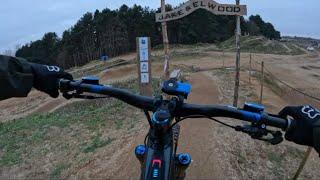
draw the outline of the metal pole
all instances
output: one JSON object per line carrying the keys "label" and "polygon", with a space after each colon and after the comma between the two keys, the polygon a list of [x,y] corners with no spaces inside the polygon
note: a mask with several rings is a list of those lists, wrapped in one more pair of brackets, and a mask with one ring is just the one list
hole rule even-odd
{"label": "metal pole", "polygon": [[221,56],[222,60],[222,68],[226,67],[225,66],[224,54],[224,50],[222,50],[222,58]]}
{"label": "metal pole", "polygon": [[[236,16],[237,23],[236,24],[236,51],[237,49],[236,58],[236,73],[235,82],[234,95],[234,99],[233,106],[236,107],[237,107],[238,103],[239,86],[240,82],[240,38],[241,34],[240,21],[240,16]],[[240,0],[236,0],[236,5],[240,5]]]}
{"label": "metal pole", "polygon": [[225,61],[223,57],[222,58],[222,68],[226,67],[225,66]]}
{"label": "metal pole", "polygon": [[251,80],[252,68],[252,55],[250,52],[249,66],[249,84],[251,84]]}
{"label": "metal pole", "polygon": [[[163,37],[164,51],[165,62],[164,63],[164,73],[165,79],[168,79],[170,75],[169,70],[169,43],[167,29],[167,24],[166,22],[162,22],[162,33]],[[165,13],[166,9],[165,8],[165,0],[161,0],[161,13]]]}
{"label": "metal pole", "polygon": [[264,81],[264,61],[262,61],[261,66],[261,84],[260,99],[260,104],[262,104],[263,95]]}
{"label": "metal pole", "polygon": [[293,180],[297,180],[301,173],[311,153],[312,149],[312,147],[308,147],[308,148],[302,160],[302,162],[301,162],[297,171],[292,179]]}

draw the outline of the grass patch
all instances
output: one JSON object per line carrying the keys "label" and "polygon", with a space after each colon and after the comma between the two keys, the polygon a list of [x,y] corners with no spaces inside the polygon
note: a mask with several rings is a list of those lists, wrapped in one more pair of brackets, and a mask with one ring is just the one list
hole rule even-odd
{"label": "grass patch", "polygon": [[[266,73],[264,75],[264,81],[265,85],[267,85],[274,93],[278,95],[282,95],[283,91],[283,87],[282,89],[279,84],[278,84],[276,79],[273,78],[270,74]],[[255,72],[257,73],[252,73],[253,77],[254,77],[259,80],[261,81],[261,76],[262,76],[260,72]]]}
{"label": "grass patch", "polygon": [[241,151],[236,151],[235,154],[237,158],[237,160],[239,164],[243,164],[247,162],[247,160],[245,156],[243,155]]}
{"label": "grass patch", "polygon": [[[290,55],[298,55],[305,54],[305,52],[301,49],[294,45],[290,43],[285,43],[274,40],[270,40],[264,37],[260,36],[242,36],[240,37],[241,47],[241,51],[243,52],[262,53],[269,54]],[[233,52],[236,50],[235,45],[235,38],[234,36],[229,39],[219,44],[218,45],[219,48],[227,51],[231,51]],[[287,46],[288,48],[285,47]]]}
{"label": "grass patch", "polygon": [[[207,46],[212,46],[212,44],[206,43],[198,43],[194,44],[170,44],[170,48],[173,49],[181,48],[186,49],[202,48],[209,47]],[[155,46],[154,45],[153,50],[162,50],[164,48],[163,45],[164,44],[160,44]]]}
{"label": "grass patch", "polygon": [[0,160],[0,165],[12,165],[17,164],[21,162],[21,154],[25,152],[26,150],[25,146],[27,145],[30,146],[41,143],[44,141],[46,133],[48,128],[53,126],[63,128],[68,127],[71,122],[66,120],[66,119],[57,114],[53,114],[43,115],[37,115],[31,116],[14,121],[10,121],[5,123],[2,123],[0,127],[0,149],[5,153]]}
{"label": "grass patch", "polygon": [[[126,61],[127,60],[119,59],[115,59],[117,60],[108,61],[104,63],[100,62],[102,61],[97,61],[91,64],[97,64],[91,67],[86,67],[86,65],[80,68],[80,70],[69,70],[72,74],[74,78],[79,78],[79,77],[95,75],[105,70],[110,67],[115,67],[117,64],[126,65],[136,61],[134,61],[125,63]],[[79,69],[78,67],[77,69]]]}
{"label": "grass patch", "polygon": [[300,55],[305,54],[305,50],[304,52],[300,47],[296,47],[298,46],[291,44],[293,43],[284,43],[292,50],[291,55]]}
{"label": "grass patch", "polygon": [[269,151],[267,155],[268,159],[279,167],[280,165],[281,167],[281,163],[283,159],[283,157],[280,153],[276,152]]}
{"label": "grass patch", "polygon": [[290,146],[286,145],[286,149],[287,151],[286,153],[290,156],[296,159],[302,159],[304,157],[305,153],[305,152],[297,148]]}
{"label": "grass patch", "polygon": [[[139,92],[139,88],[138,79],[134,78],[126,81],[122,81],[116,82],[113,84],[114,87],[126,89],[132,92],[137,93]],[[152,78],[152,81],[153,95],[156,96],[161,94],[160,85],[160,79],[154,78]]]}
{"label": "grass patch", "polygon": [[302,159],[304,155],[304,151],[301,150],[297,148],[287,145],[283,145],[284,150],[282,153],[276,150],[271,150],[267,151],[267,159],[272,163],[272,167],[271,165],[270,169],[276,175],[278,179],[285,179],[286,177],[286,172],[283,167],[284,166],[294,160],[300,161],[300,159]]}
{"label": "grass patch", "polygon": [[[208,56],[207,53],[201,52],[196,52],[191,50],[189,51],[182,51],[184,52],[175,51],[170,53],[170,57],[171,61],[184,61],[193,60],[201,58]],[[163,62],[164,56],[162,55],[160,56],[152,56],[151,58],[152,62]]]}
{"label": "grass patch", "polygon": [[50,177],[51,180],[60,179],[60,177],[63,171],[67,169],[68,167],[69,169],[69,165],[65,164],[57,164],[59,165],[55,166],[54,170],[51,172]]}
{"label": "grass patch", "polygon": [[82,152],[86,153],[93,152],[97,149],[105,146],[111,143],[116,139],[112,138],[109,138],[108,136],[107,140],[105,140],[101,139],[101,135],[98,135],[93,138],[91,143],[90,143],[85,146],[84,147],[82,151]]}

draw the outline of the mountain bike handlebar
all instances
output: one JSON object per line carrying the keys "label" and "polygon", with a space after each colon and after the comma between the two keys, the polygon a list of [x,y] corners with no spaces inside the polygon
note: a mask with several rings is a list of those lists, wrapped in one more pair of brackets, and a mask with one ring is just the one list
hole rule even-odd
{"label": "mountain bike handlebar", "polygon": [[267,125],[283,129],[283,130],[287,129],[288,125],[288,121],[277,116],[265,113],[258,113],[247,111],[248,110],[239,109],[230,106],[212,105],[200,105],[190,104],[184,103],[181,108],[181,112],[180,110],[177,115],[181,117],[183,117],[191,115],[203,115],[209,117],[224,117],[237,119],[246,121],[254,123],[258,123]]}
{"label": "mountain bike handlebar", "polygon": [[65,92],[71,91],[75,90],[83,92],[96,93],[96,94],[105,95],[116,98],[138,108],[143,109],[148,111],[152,111],[154,108],[154,98],[145,96],[138,95],[123,89],[111,87],[112,86],[95,85],[82,83],[78,81],[73,81],[61,79],[59,83],[59,87],[60,91]]}
{"label": "mountain bike handlebar", "polygon": [[[184,117],[191,116],[200,115],[208,117],[224,117],[238,119],[254,123],[257,123],[271,126],[279,128],[286,130],[290,124],[289,124],[288,120],[283,119],[274,115],[269,114],[262,112],[254,112],[244,109],[238,109],[234,107],[229,106],[213,105],[200,105],[184,103],[179,107],[177,107],[173,112],[174,117]],[[105,95],[116,98],[126,103],[141,109],[148,111],[156,111],[155,103],[156,99],[152,97],[149,97],[135,94],[129,91],[114,87],[101,85],[98,83],[93,84],[85,83],[81,81],[73,81],[62,79],[59,82],[59,88],[62,93],[74,91],[81,92],[85,92],[98,94]]]}

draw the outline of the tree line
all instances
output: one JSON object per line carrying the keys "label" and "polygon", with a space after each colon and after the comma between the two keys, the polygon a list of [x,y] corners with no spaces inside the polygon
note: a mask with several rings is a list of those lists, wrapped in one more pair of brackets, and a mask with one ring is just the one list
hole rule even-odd
{"label": "tree line", "polygon": [[[88,12],[81,17],[76,24],[69,29],[63,32],[62,37],[53,32],[46,33],[42,39],[26,44],[17,50],[16,57],[23,57],[32,62],[47,64],[56,64],[65,68],[83,65],[90,61],[106,55],[111,57],[135,50],[136,46],[136,37],[143,36],[149,36],[152,40],[152,46],[162,44],[162,40],[161,23],[155,23],[155,14],[161,10],[154,10],[147,7],[144,8],[138,5],[131,7],[123,5],[118,9],[112,10],[106,8],[101,11],[97,10],[93,13]],[[176,21],[168,22],[168,34],[170,43],[174,44],[211,43],[221,42],[233,36],[236,22],[234,16],[217,16],[205,10],[199,10],[184,18]],[[252,16],[247,20],[242,17],[241,22],[242,33],[252,35],[263,35],[271,39],[280,39],[280,32],[276,31],[272,24],[264,22],[260,16]],[[167,11],[172,10],[173,6],[167,5]]]}

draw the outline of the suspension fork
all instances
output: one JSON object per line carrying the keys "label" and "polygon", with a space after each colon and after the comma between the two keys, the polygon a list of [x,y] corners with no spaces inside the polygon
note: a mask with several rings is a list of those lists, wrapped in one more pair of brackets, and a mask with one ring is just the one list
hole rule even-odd
{"label": "suspension fork", "polygon": [[177,124],[172,127],[173,137],[174,151],[175,155],[177,151],[179,137],[180,133],[180,126],[181,125]]}
{"label": "suspension fork", "polygon": [[177,154],[177,150],[179,137],[180,133],[180,126],[181,125],[177,124],[176,125],[172,127],[173,139],[174,146],[175,162],[175,179],[178,180],[183,180],[186,176],[186,171],[189,166],[191,163],[191,156],[188,154],[187,153],[183,153]]}

